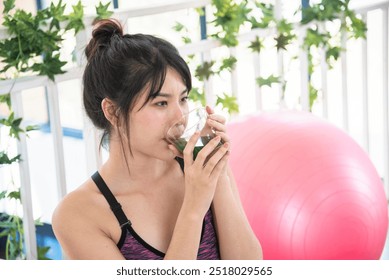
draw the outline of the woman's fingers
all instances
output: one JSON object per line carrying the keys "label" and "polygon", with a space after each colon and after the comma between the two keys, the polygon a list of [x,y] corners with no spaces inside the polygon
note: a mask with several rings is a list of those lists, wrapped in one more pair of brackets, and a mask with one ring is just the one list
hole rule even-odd
{"label": "woman's fingers", "polygon": [[216,136],[216,137],[209,141],[201,150],[197,155],[194,165],[195,163],[197,166],[202,168],[205,164],[208,158],[213,152],[217,147],[219,145],[220,145],[221,138],[220,136]]}
{"label": "woman's fingers", "polygon": [[206,111],[208,115],[214,114],[214,110],[209,106],[206,106]]}
{"label": "woman's fingers", "polygon": [[211,107],[207,106],[206,105],[206,109],[208,116],[208,118],[220,123],[225,124],[226,122],[226,121],[225,117],[222,116],[214,113],[214,111]]}
{"label": "woman's fingers", "polygon": [[218,178],[222,169],[225,167],[225,163],[228,157],[229,153],[229,143],[220,144],[221,137],[216,137],[209,142],[201,151],[198,155],[194,164],[199,168],[202,168],[205,174],[210,177],[214,178]]}
{"label": "woman's fingers", "polygon": [[211,114],[207,116],[209,117],[208,118],[217,122],[222,123],[220,124],[225,124],[226,122],[226,118],[223,116],[216,114]]}
{"label": "woman's fingers", "polygon": [[219,164],[221,159],[228,153],[229,144],[228,143],[224,143],[223,145],[218,148],[217,149],[212,155],[212,156],[208,158],[206,164],[205,162],[204,170],[210,174],[212,174],[217,165]]}
{"label": "woman's fingers", "polygon": [[226,119],[222,116],[217,115],[213,114],[214,115],[209,115],[207,121],[207,125],[212,128],[216,135],[221,137],[223,143],[229,142],[230,140],[227,134],[227,131],[225,123],[226,123]]}
{"label": "woman's fingers", "polygon": [[211,127],[216,131],[221,131],[226,132],[226,127],[224,123],[223,124],[221,119],[215,120],[215,118],[210,118],[213,116],[209,116],[207,120],[207,124]]}
{"label": "woman's fingers", "polygon": [[225,152],[221,159],[218,162],[213,169],[211,175],[214,178],[219,178],[220,174],[222,173],[226,166],[229,158],[230,153],[228,151],[226,152]]}
{"label": "woman's fingers", "polygon": [[229,143],[230,145],[232,144],[228,142],[230,142],[230,138],[228,136],[225,132],[221,132],[217,131],[214,133],[218,136],[220,136],[223,143]]}
{"label": "woman's fingers", "polygon": [[200,132],[198,131],[196,131],[191,137],[187,143],[184,150],[183,149],[183,154],[184,162],[185,166],[189,166],[193,164],[193,152],[196,144],[200,136]]}

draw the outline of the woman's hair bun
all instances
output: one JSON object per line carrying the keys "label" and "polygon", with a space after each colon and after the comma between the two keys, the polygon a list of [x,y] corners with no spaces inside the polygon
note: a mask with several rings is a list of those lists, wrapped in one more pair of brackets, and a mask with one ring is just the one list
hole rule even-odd
{"label": "woman's hair bun", "polygon": [[114,19],[105,19],[94,22],[94,29],[92,33],[92,38],[85,49],[85,53],[88,60],[93,57],[98,49],[102,47],[106,47],[114,36],[116,35],[123,38],[123,28],[121,24],[118,20]]}

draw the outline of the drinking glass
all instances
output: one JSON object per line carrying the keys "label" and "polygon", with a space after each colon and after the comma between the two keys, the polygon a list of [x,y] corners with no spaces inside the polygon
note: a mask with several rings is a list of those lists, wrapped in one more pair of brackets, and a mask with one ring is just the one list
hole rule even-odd
{"label": "drinking glass", "polygon": [[[171,143],[182,153],[187,143],[191,137],[196,131],[200,131],[200,136],[194,148],[193,155],[194,160],[197,156],[197,155],[201,150],[210,140],[216,136],[214,131],[206,122],[208,115],[205,108],[201,107],[198,107],[183,115],[179,120],[168,129],[166,139]],[[222,140],[214,151],[209,155],[207,159],[211,157],[218,148],[222,145]]]}

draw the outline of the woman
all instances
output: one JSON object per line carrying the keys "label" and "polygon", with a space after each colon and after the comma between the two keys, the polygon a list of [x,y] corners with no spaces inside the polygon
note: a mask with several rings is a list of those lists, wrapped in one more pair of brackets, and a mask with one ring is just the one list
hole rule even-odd
{"label": "woman", "polygon": [[[102,129],[109,146],[109,158],[91,178],[64,198],[55,210],[53,217],[53,228],[66,256],[74,259],[262,259],[261,247],[250,226],[243,210],[233,176],[228,166],[229,144],[224,119],[216,114],[208,107],[208,124],[217,131],[218,136],[207,144],[193,161],[192,153],[199,134],[194,135],[189,141],[182,155],[166,140],[165,135],[170,125],[177,121],[188,108],[187,100],[191,85],[191,76],[187,65],[172,45],[164,40],[148,35],[124,35],[121,25],[116,20],[104,20],[97,23],[85,52],[88,60],[83,77],[84,89],[83,97],[86,112],[96,127]],[[222,138],[224,144],[215,153],[211,154]]]}

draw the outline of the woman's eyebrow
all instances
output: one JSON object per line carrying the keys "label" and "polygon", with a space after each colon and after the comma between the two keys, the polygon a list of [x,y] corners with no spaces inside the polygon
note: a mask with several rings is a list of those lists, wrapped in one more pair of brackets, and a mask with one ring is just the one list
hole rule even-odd
{"label": "woman's eyebrow", "polygon": [[[153,98],[160,97],[164,97],[169,98],[173,96],[173,94],[167,93],[159,92],[155,94],[154,93]],[[189,90],[185,89],[180,93],[180,97],[181,96],[187,93],[188,91]]]}

